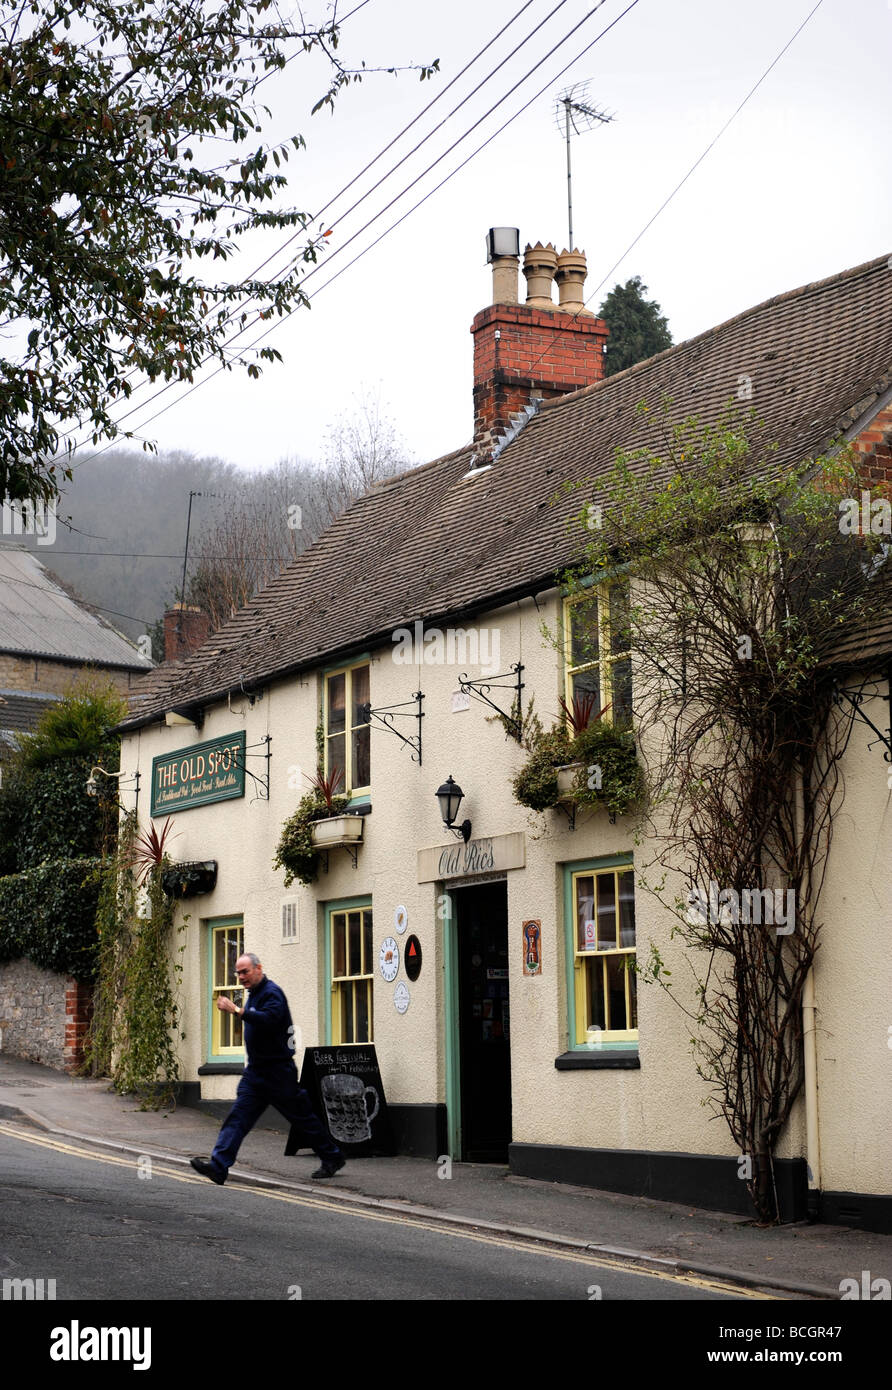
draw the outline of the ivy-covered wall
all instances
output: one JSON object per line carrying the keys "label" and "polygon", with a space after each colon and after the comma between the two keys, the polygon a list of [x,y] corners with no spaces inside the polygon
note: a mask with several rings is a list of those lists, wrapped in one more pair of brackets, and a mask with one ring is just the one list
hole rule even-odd
{"label": "ivy-covered wall", "polygon": [[85,983],[91,982],[96,974],[98,941],[96,919],[99,890],[99,858],[49,860],[24,872],[0,878],[0,963],[24,957],[35,964]]}

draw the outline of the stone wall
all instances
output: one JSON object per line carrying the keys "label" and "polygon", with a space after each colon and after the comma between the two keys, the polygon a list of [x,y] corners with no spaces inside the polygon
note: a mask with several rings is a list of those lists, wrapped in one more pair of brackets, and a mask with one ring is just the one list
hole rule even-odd
{"label": "stone wall", "polygon": [[83,663],[49,660],[3,653],[0,657],[0,689],[43,692],[65,695],[87,673],[94,675],[100,683],[110,683],[122,694],[126,694],[138,684],[142,673],[97,665],[89,667]]}
{"label": "stone wall", "polygon": [[76,1069],[83,1061],[83,1044],[90,1017],[92,993],[90,988],[69,977],[46,970],[23,958],[0,966],[0,1053],[38,1062],[67,1071]]}

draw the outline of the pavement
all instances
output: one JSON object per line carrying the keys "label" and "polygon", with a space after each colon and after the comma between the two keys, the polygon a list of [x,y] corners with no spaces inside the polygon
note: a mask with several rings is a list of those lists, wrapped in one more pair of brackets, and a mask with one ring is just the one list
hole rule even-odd
{"label": "pavement", "polygon": [[[317,1158],[306,1151],[294,1157],[284,1157],[285,1131],[256,1128],[245,1140],[226,1186],[243,1183],[325,1193],[349,1206],[400,1212],[455,1229],[471,1229],[577,1251],[602,1254],[619,1263],[723,1279],[745,1287],[774,1291],[778,1297],[838,1300],[841,1279],[862,1277],[862,1271],[892,1280],[892,1237],[838,1226],[802,1223],[762,1229],[746,1219],[687,1206],[516,1177],[504,1166],[452,1163],[449,1177],[446,1164],[433,1159],[390,1157],[350,1159],[345,1169],[325,1184],[308,1180]],[[103,1149],[187,1165],[191,1156],[211,1153],[219,1123],[198,1110],[181,1106],[169,1112],[141,1111],[133,1098],[113,1093],[107,1080],[76,1078],[36,1063],[0,1056],[0,1123],[37,1126],[45,1131]]]}

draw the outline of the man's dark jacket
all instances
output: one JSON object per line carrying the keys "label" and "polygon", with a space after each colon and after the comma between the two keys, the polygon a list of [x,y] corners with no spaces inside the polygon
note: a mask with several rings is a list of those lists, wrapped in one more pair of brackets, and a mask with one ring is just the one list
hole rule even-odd
{"label": "man's dark jacket", "polygon": [[294,1032],[287,1000],[281,988],[264,975],[256,986],[248,991],[243,1017],[244,1040],[248,1059],[248,1066],[259,1071],[294,1061]]}

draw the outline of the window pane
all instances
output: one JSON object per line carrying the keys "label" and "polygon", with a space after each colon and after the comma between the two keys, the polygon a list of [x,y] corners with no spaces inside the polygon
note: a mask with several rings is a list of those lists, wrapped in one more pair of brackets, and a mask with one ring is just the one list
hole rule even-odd
{"label": "window pane", "polygon": [[369,974],[373,972],[373,950],[372,927],[372,913],[370,909],[363,912],[363,974]]}
{"label": "window pane", "polygon": [[370,785],[370,727],[367,725],[353,731],[352,739],[352,787],[365,787]]}
{"label": "window pane", "polygon": [[361,973],[361,913],[352,911],[348,916],[349,947],[348,952],[348,973],[354,976]]}
{"label": "window pane", "polygon": [[619,874],[620,945],[624,947],[631,947],[635,945],[634,885],[634,871],[628,871]]}
{"label": "window pane", "polygon": [[225,984],[226,980],[226,933],[222,930],[218,930],[213,933],[214,941],[214,956],[213,987],[218,988]]}
{"label": "window pane", "polygon": [[612,705],[608,716],[614,724],[621,727],[627,726],[631,723],[632,709],[632,675],[630,659],[624,658],[611,664],[611,677]]}
{"label": "window pane", "polygon": [[329,734],[340,732],[345,729],[345,673],[334,676],[327,679],[328,704],[327,719],[327,730]]}
{"label": "window pane", "polygon": [[594,715],[598,714],[602,706],[600,683],[600,669],[596,667],[586,671],[574,674],[572,678],[572,692],[574,697],[578,694],[592,694],[594,698]]}
{"label": "window pane", "polygon": [[584,1023],[584,1029],[595,1027],[606,1030],[607,1025],[605,1013],[603,987],[603,957],[592,957],[584,963],[587,980],[587,1008]]}
{"label": "window pane", "polygon": [[594,880],[592,876],[586,875],[576,878],[576,905],[577,951],[582,951],[586,949],[586,943],[585,922],[593,920],[594,912]]}
{"label": "window pane", "polygon": [[349,983],[341,986],[343,997],[343,1036],[340,1041],[346,1043],[351,1043],[355,1041],[354,1031],[353,986]]}
{"label": "window pane", "polygon": [[609,593],[610,653],[628,652],[631,642],[629,611],[629,590],[626,584],[611,586]]}
{"label": "window pane", "polygon": [[600,875],[597,879],[597,933],[599,949],[609,949],[617,947],[615,876],[611,873]]}
{"label": "window pane", "polygon": [[352,710],[351,723],[354,726],[367,723],[366,711],[362,707],[368,704],[370,699],[369,690],[369,665],[353,669],[351,673]]}
{"label": "window pane", "polygon": [[637,1003],[637,974],[634,968],[635,960],[634,954],[626,958],[629,962],[628,975],[630,1017],[628,1027],[636,1030],[638,1026]]}
{"label": "window pane", "polygon": [[607,1027],[611,1030],[626,1030],[631,1026],[627,1021],[625,997],[626,955],[612,955],[604,958],[607,970],[608,988],[609,1022]]}
{"label": "window pane", "polygon": [[571,642],[570,663],[571,667],[597,661],[599,657],[598,605],[597,598],[570,604],[570,620]]}
{"label": "window pane", "polygon": [[332,915],[332,970],[335,977],[346,975],[346,916],[340,912]]}
{"label": "window pane", "polygon": [[227,933],[227,954],[225,983],[229,985],[238,983],[235,971],[236,962],[242,952],[242,943],[243,933],[241,928],[232,928]]}
{"label": "window pane", "polygon": [[356,989],[356,1042],[367,1042],[371,1041],[370,1026],[370,999],[371,981],[358,983]]}
{"label": "window pane", "polygon": [[336,787],[336,791],[343,792],[345,788],[345,734],[341,733],[327,740],[327,772],[330,777],[334,776],[335,772],[341,772],[340,781]]}

